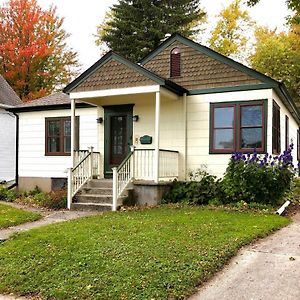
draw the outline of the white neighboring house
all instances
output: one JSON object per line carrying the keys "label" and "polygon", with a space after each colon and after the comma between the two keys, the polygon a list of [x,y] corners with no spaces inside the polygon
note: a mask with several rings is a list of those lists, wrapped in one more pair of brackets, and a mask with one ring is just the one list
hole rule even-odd
{"label": "white neighboring house", "polygon": [[22,103],[20,99],[4,78],[0,74],[0,182],[4,181],[7,182],[13,182],[16,178],[16,162],[17,164],[16,155],[16,125],[17,119],[15,115],[11,112],[6,110]]}
{"label": "white neighboring house", "polygon": [[[99,189],[107,193],[109,184],[101,182],[97,185],[92,178],[113,178],[112,198],[114,203],[106,203],[108,207],[115,207],[126,187],[131,186],[141,201],[152,203],[159,201],[164,185],[173,179],[185,180],[189,171],[206,165],[208,172],[221,177],[224,173],[232,152],[239,151],[246,153],[253,152],[254,148],[260,153],[279,154],[293,141],[295,146],[293,153],[295,165],[299,157],[299,112],[283,84],[177,34],[173,34],[138,64],[132,63],[125,58],[111,51],[105,55],[64,89],[65,94],[56,94],[10,109],[19,115],[19,189],[30,189],[37,185],[46,190],[62,186],[67,178],[67,168],[71,168],[69,172],[69,206],[78,204],[90,206],[94,203],[103,208],[103,197],[112,200],[107,195],[99,196]],[[83,190],[88,191],[89,195],[78,194]],[[91,145],[94,152],[86,152]]]}

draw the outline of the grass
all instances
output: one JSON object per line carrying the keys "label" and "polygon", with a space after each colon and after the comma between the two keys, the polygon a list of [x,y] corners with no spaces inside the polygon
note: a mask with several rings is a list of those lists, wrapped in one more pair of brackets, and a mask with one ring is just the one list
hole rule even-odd
{"label": "grass", "polygon": [[259,237],[263,237],[272,231],[289,223],[288,219],[273,215],[234,212],[196,207],[175,207],[164,206],[154,209],[106,214],[43,227],[20,234],[0,246],[0,293],[15,293],[20,295],[35,294],[48,299],[180,299],[192,293],[197,285],[206,280],[244,245]]}
{"label": "grass", "polygon": [[20,209],[14,208],[8,205],[2,204],[0,204],[0,229],[3,229],[12,226],[18,225],[23,223],[37,220],[41,218],[41,215],[37,213],[32,212],[28,212]]}

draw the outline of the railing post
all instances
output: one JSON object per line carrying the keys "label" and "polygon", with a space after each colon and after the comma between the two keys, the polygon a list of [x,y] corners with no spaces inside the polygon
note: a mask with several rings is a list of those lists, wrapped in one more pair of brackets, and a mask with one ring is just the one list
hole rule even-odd
{"label": "railing post", "polygon": [[132,164],[131,167],[131,177],[134,178],[135,178],[135,147],[136,146],[132,145],[131,144],[130,149],[132,153],[131,164]]}
{"label": "railing post", "polygon": [[72,198],[72,168],[68,168],[68,184],[67,201],[67,207],[70,211],[71,208]]}
{"label": "railing post", "polygon": [[117,187],[117,181],[118,183],[117,176],[117,167],[113,167],[115,168],[112,168],[113,174],[113,198],[112,211],[116,211],[117,209],[117,196],[118,198],[117,192],[118,194]]}
{"label": "railing post", "polygon": [[90,147],[89,148],[90,155],[89,166],[89,176],[91,180],[93,177],[93,151],[94,147],[92,146]]}

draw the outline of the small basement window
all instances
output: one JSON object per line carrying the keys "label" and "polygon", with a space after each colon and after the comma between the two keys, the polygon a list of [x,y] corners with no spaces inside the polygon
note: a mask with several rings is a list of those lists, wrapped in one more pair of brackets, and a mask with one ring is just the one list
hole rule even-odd
{"label": "small basement window", "polygon": [[172,49],[170,55],[170,77],[177,77],[181,76],[181,55],[180,50],[177,46],[176,48]]}
{"label": "small basement window", "polygon": [[[45,146],[45,155],[55,155],[60,156],[67,155],[71,155],[71,117],[61,117],[57,118],[45,118],[45,139],[46,137]],[[78,148],[79,142],[79,117],[76,117],[76,126],[75,124],[76,133],[75,148]]]}

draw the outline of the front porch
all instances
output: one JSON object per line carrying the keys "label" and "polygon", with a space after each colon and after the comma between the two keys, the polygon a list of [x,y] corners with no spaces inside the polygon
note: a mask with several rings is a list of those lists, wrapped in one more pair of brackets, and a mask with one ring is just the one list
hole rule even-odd
{"label": "front porch", "polygon": [[[71,93],[71,123],[72,131],[71,142],[73,167],[69,170],[68,181],[68,209],[72,206],[73,199],[85,189],[90,189],[88,182],[97,179],[111,178],[111,190],[105,189],[105,197],[112,210],[116,210],[124,196],[129,188],[136,191],[135,196],[141,199],[145,197],[149,198],[138,201],[140,203],[154,204],[160,201],[163,189],[167,187],[166,183],[184,177],[185,172],[182,145],[184,130],[176,130],[176,121],[181,125],[183,116],[182,109],[184,103],[182,98],[159,86],[150,87],[91,92]],[[81,101],[98,107],[98,136],[97,147],[79,151],[75,149],[75,133],[76,105]],[[98,190],[94,189],[94,195],[98,194],[101,185],[99,181]],[[176,113],[172,114],[172,106],[176,106]],[[92,199],[90,191],[88,199]]]}

